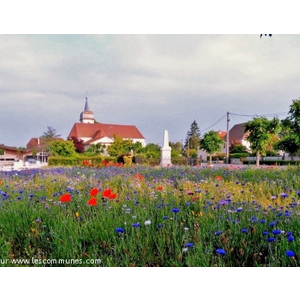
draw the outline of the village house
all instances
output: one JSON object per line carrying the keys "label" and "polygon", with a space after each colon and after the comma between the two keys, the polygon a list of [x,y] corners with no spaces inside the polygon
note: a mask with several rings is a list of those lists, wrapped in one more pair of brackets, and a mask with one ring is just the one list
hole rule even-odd
{"label": "village house", "polygon": [[83,113],[81,112],[79,122],[75,123],[72,128],[67,138],[75,138],[83,140],[85,145],[86,150],[90,145],[99,143],[106,146],[106,147],[113,143],[115,135],[123,139],[132,140],[133,143],[140,142],[143,147],[147,145],[144,137],[135,125],[130,125],[108,124],[103,123],[99,123],[95,121],[94,113],[90,110],[88,102],[87,96]]}
{"label": "village house", "polygon": [[24,150],[14,147],[7,146],[3,144],[0,144],[0,167],[7,166],[13,166],[14,164],[15,163],[20,161],[21,162],[25,161],[28,155],[30,155],[30,152],[26,150]]}

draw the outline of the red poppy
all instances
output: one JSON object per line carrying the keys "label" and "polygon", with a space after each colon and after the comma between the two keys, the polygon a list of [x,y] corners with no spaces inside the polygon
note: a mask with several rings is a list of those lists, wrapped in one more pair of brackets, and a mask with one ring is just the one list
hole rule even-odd
{"label": "red poppy", "polygon": [[108,198],[111,199],[115,199],[117,196],[117,194],[115,193],[111,193],[113,194],[110,194]]}
{"label": "red poppy", "polygon": [[96,196],[98,194],[99,190],[97,188],[93,188],[90,192],[91,197],[92,196]]}
{"label": "red poppy", "polygon": [[103,191],[103,197],[107,198],[111,195],[111,191],[112,192],[110,188]]}
{"label": "red poppy", "polygon": [[97,200],[94,198],[92,198],[86,203],[91,206],[96,206],[97,204]]}
{"label": "red poppy", "polygon": [[216,178],[216,180],[222,180],[222,177],[219,175],[217,175]]}
{"label": "red poppy", "polygon": [[143,176],[140,174],[135,174],[134,176],[135,178],[140,180],[144,180],[144,176]]}
{"label": "red poppy", "polygon": [[64,194],[60,197],[60,201],[63,202],[70,202],[71,200],[71,195],[69,194]]}
{"label": "red poppy", "polygon": [[158,187],[157,188],[158,192],[159,191],[163,190],[163,188],[164,187],[160,186]]}
{"label": "red poppy", "polygon": [[2,182],[0,180],[0,186]]}

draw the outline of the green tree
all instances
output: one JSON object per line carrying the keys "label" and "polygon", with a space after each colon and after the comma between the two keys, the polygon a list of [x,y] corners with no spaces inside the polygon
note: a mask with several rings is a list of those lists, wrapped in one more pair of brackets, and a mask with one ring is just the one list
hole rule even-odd
{"label": "green tree", "polygon": [[280,150],[282,150],[290,154],[292,161],[293,159],[293,157],[299,153],[300,149],[300,142],[299,135],[292,133],[286,136],[285,136],[278,141],[275,145],[275,149]]}
{"label": "green tree", "polygon": [[99,143],[95,144],[93,144],[89,145],[88,149],[85,152],[85,154],[90,155],[98,155],[104,153],[105,149],[106,149],[106,145]]}
{"label": "green tree", "polygon": [[147,158],[160,158],[160,153],[161,153],[159,144],[149,143],[142,149],[141,149],[140,153],[144,154],[146,157]]}
{"label": "green tree", "polygon": [[172,150],[171,153],[171,157],[173,158],[177,158],[181,156],[182,155],[183,147],[181,142],[179,141],[175,143],[171,142],[169,142],[169,146],[170,146]]}
{"label": "green tree", "polygon": [[41,146],[45,151],[49,151],[50,144],[51,142],[60,138],[61,134],[58,134],[55,129],[51,126],[49,126],[47,127],[47,131],[45,131],[41,137],[40,144],[41,142]]}
{"label": "green tree", "polygon": [[108,146],[108,154],[111,156],[117,157],[121,155],[129,153],[133,148],[134,150],[134,144],[132,140],[128,140],[122,139],[122,138],[115,135],[114,136],[114,140],[112,144]]}
{"label": "green tree", "polygon": [[51,141],[49,144],[49,151],[52,157],[53,156],[57,156],[68,157],[73,156],[76,154],[76,150],[74,145],[72,141],[69,141],[58,140],[54,141]]}
{"label": "green tree", "polygon": [[293,161],[293,156],[300,153],[300,99],[297,100],[293,100],[292,104],[290,105],[290,109],[288,113],[288,117],[282,120],[281,123],[280,139],[275,145],[275,149],[282,150],[290,154]]}
{"label": "green tree", "polygon": [[205,151],[209,154],[209,163],[212,164],[212,155],[217,152],[222,150],[221,149],[224,144],[224,142],[222,138],[221,139],[218,133],[212,130],[208,132],[207,132],[200,141],[200,148]]}
{"label": "green tree", "polygon": [[230,146],[229,149],[230,154],[239,153],[248,153],[246,146],[242,145],[239,141],[233,141]]}
{"label": "green tree", "polygon": [[201,137],[200,139],[201,134],[200,133],[200,129],[196,121],[194,120],[191,125],[190,129],[187,133],[187,135],[184,148],[187,150],[188,150],[192,149],[197,150],[198,147],[200,142]]}
{"label": "green tree", "polygon": [[277,117],[269,120],[265,117],[256,117],[252,120],[247,122],[244,126],[244,132],[249,134],[246,139],[250,142],[250,147],[252,152],[256,154],[256,166],[259,166],[259,161],[260,155],[266,155],[267,148],[271,139],[273,135],[279,132],[280,128],[280,122]]}

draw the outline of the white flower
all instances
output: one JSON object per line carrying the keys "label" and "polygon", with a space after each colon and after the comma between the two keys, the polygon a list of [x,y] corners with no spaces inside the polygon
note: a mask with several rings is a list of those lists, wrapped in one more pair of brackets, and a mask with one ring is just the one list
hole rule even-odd
{"label": "white flower", "polygon": [[188,252],[188,248],[183,248],[183,252]]}
{"label": "white flower", "polygon": [[187,231],[190,229],[188,227],[184,227],[184,230]]}
{"label": "white flower", "polygon": [[151,222],[152,221],[149,220],[145,221],[144,225],[145,224],[147,226],[151,224]]}

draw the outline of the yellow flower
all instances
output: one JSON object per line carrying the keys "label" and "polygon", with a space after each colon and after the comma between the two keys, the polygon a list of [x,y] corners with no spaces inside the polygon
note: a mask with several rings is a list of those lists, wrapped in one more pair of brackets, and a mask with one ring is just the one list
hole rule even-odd
{"label": "yellow flower", "polygon": [[77,212],[76,211],[75,215],[78,219],[79,216],[79,213]]}

